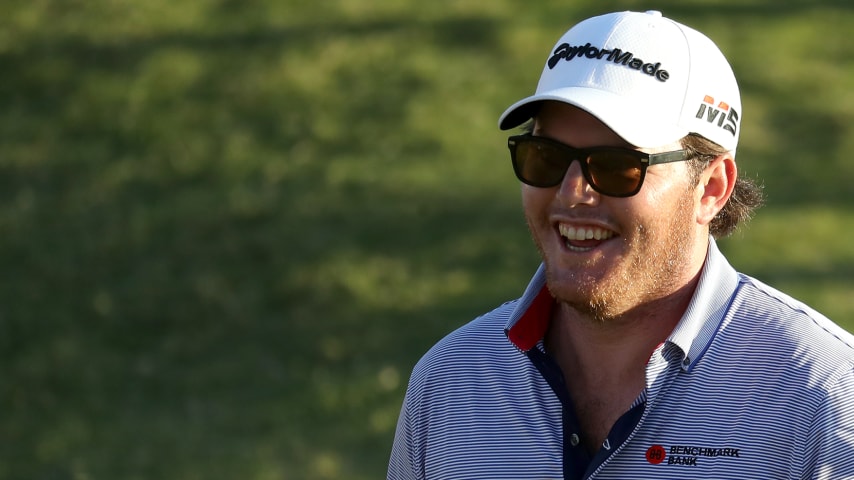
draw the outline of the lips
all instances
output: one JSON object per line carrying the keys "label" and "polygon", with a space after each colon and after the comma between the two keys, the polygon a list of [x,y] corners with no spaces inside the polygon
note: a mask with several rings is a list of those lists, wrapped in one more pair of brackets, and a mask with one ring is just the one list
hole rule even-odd
{"label": "lips", "polygon": [[558,229],[560,234],[563,238],[568,249],[577,252],[584,252],[589,251],[596,247],[606,240],[613,238],[616,234],[614,231],[604,228],[595,226],[583,226],[563,224],[559,224]]}

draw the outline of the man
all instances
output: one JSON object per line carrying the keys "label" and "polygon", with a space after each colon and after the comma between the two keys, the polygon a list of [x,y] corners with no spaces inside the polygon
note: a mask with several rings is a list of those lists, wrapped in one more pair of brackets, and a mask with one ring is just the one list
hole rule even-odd
{"label": "man", "polygon": [[709,38],[656,12],[622,12],[587,19],[569,30],[549,53],[535,94],[512,105],[499,119],[502,130],[526,123],[525,132],[508,140],[515,173],[521,181],[524,213],[543,261],[523,296],[465,325],[436,344],[414,368],[400,417],[388,473],[389,479],[781,479],[854,479],[854,337],[809,307],[733,269],[718,250],[713,238],[726,235],[760,203],[760,190],[737,176],[735,157],[742,109],[735,79],[727,60]]}

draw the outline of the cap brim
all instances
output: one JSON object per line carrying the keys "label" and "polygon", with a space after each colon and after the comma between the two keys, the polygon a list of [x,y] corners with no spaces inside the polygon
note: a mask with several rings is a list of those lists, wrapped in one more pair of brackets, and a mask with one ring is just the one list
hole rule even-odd
{"label": "cap brim", "polygon": [[652,99],[645,101],[630,101],[624,96],[617,95],[610,92],[588,87],[566,87],[545,92],[528,97],[513,104],[499,117],[499,127],[503,130],[515,128],[534,116],[541,102],[546,101],[558,101],[578,107],[596,117],[622,138],[634,146],[645,148],[653,148],[677,142],[689,133],[686,129],[678,127],[674,118],[663,118]]}

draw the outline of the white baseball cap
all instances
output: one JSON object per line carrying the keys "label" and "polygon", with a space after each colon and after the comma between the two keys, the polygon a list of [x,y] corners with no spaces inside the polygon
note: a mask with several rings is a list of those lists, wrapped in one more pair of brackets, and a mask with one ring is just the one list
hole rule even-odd
{"label": "white baseball cap", "polygon": [[564,102],[589,112],[630,143],[638,147],[652,148],[676,142],[689,133],[696,133],[731,151],[735,151],[740,130],[741,106],[739,91],[732,69],[719,48],[706,36],[691,28],[664,17],[657,10],[643,13],[633,12],[612,13],[587,19],[576,25],[563,35],[549,54],[535,93],[513,104],[499,118],[499,127],[504,130],[517,127],[537,114],[538,104],[546,99]]}

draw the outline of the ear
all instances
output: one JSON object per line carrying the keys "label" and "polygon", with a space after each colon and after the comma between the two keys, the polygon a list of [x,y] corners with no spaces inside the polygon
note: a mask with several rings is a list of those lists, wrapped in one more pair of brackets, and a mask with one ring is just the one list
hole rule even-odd
{"label": "ear", "polygon": [[706,168],[701,175],[697,189],[699,197],[697,212],[697,222],[701,225],[708,225],[730,198],[737,178],[737,168],[734,158],[731,153],[726,153],[713,160]]}

